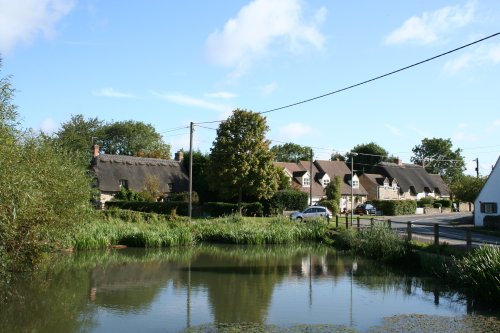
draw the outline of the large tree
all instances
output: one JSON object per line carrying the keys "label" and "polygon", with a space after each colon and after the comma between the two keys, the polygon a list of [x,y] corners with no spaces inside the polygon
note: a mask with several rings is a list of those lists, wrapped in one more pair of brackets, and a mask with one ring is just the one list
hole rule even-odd
{"label": "large tree", "polygon": [[[388,159],[388,152],[384,148],[373,142],[368,143],[356,145],[350,152],[346,153],[346,161],[350,162],[352,156],[354,163],[354,172],[359,172],[368,171],[374,166],[380,162]],[[348,164],[350,168],[350,163],[348,163]]]}
{"label": "large tree", "polygon": [[306,147],[293,143],[286,143],[282,145],[276,145],[271,147],[271,151],[274,155],[275,161],[282,162],[293,162],[295,163],[301,160],[310,160],[310,148]]}
{"label": "large tree", "polygon": [[70,120],[62,124],[60,130],[56,134],[56,140],[63,148],[73,152],[78,152],[87,156],[91,154],[91,146],[94,141],[99,139],[102,135],[101,131],[103,126],[103,122],[97,118],[91,118],[85,119],[83,115],[78,114],[76,115],[72,115]]}
{"label": "large tree", "polygon": [[452,150],[453,145],[451,139],[433,138],[424,138],[420,145],[415,146],[412,150],[414,155],[411,159],[412,162],[424,166],[427,172],[441,175],[445,181],[449,184],[460,178],[462,176],[465,169],[465,164],[464,159],[461,154],[461,149],[459,148]]}
{"label": "large tree", "polygon": [[[13,102],[13,98],[15,91],[11,84],[10,79],[10,75],[5,77],[0,77],[0,134],[2,135],[10,133],[15,130],[15,126],[18,124],[17,119],[18,115],[17,110],[17,106]],[[2,65],[2,60],[0,56],[0,72]]]}
{"label": "large tree", "polygon": [[[201,202],[212,201],[217,200],[216,193],[209,188],[208,181],[208,169],[210,162],[210,158],[209,154],[200,152],[202,151],[197,151],[193,151],[193,161],[192,165],[193,169],[192,174],[193,178],[192,183],[193,191],[197,192],[198,195]],[[190,158],[189,153],[185,153],[183,161],[184,168],[189,172],[190,162]]]}
{"label": "large tree", "polygon": [[217,130],[217,136],[211,149],[210,158],[209,179],[211,187],[219,192],[224,198],[229,199],[237,198],[238,203],[241,204],[243,195],[266,199],[271,198],[278,189],[279,171],[273,164],[273,155],[269,149],[269,141],[265,139],[265,133],[269,130],[265,117],[251,111],[236,109],[229,118],[221,123]]}
{"label": "large tree", "polygon": [[103,151],[108,154],[112,154],[149,157],[167,159],[171,159],[170,145],[164,143],[162,137],[155,129],[152,125],[137,121],[122,121],[104,125],[100,133],[100,137],[96,140],[100,144]]}
{"label": "large tree", "polygon": [[450,185],[450,189],[452,194],[454,198],[462,202],[474,202],[485,183],[488,177],[476,177],[468,175],[463,175],[456,178]]}

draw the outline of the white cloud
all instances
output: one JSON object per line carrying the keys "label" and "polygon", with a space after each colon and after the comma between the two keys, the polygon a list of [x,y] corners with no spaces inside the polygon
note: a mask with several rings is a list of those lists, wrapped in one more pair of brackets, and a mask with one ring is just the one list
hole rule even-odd
{"label": "white cloud", "polygon": [[486,130],[488,133],[495,132],[500,128],[500,119],[496,119]]}
{"label": "white cloud", "polygon": [[318,27],[325,19],[327,10],[323,8],[318,10],[309,21],[304,20],[302,0],[254,0],[239,11],[237,15],[226,22],[222,31],[217,30],[208,36],[205,46],[206,55],[211,62],[218,65],[235,68],[235,76],[240,76],[245,73],[255,60],[264,56],[275,45],[284,45],[294,51],[301,49],[304,44],[311,45],[319,49],[323,47],[325,40],[324,36],[319,32]]}
{"label": "white cloud", "polygon": [[414,16],[405,21],[402,26],[389,34],[384,41],[388,44],[398,44],[408,42],[415,42],[421,44],[427,44],[437,42],[444,34],[464,26],[472,22],[474,18],[475,6],[475,1],[469,1],[466,5],[448,6],[432,12],[425,12],[420,16]]}
{"label": "white cloud", "polygon": [[313,130],[311,127],[304,125],[300,123],[290,123],[280,128],[279,132],[281,137],[282,137],[288,140],[292,139],[296,139],[300,137],[308,134],[312,132]]}
{"label": "white cloud", "polygon": [[44,35],[47,38],[52,36],[54,27],[58,21],[70,12],[73,8],[75,4],[75,0],[0,0],[0,52],[5,53],[13,49],[19,43],[23,43],[28,44],[40,34]]}
{"label": "white cloud", "polygon": [[155,95],[161,98],[174,103],[187,106],[191,106],[199,108],[212,110],[219,111],[223,112],[225,114],[232,111],[233,109],[232,107],[227,105],[209,102],[204,100],[181,94],[173,93],[155,93]]}
{"label": "white cloud", "polygon": [[136,96],[132,94],[121,92],[111,87],[106,87],[98,91],[94,91],[93,94],[97,96],[109,97],[120,98],[136,98]]}
{"label": "white cloud", "polygon": [[230,99],[235,98],[237,95],[233,93],[223,91],[219,92],[211,93],[207,93],[203,96],[210,98],[211,98]]}
{"label": "white cloud", "polygon": [[453,135],[453,139],[457,141],[468,142],[473,142],[478,140],[478,137],[469,130],[468,129],[468,124],[464,123],[460,123],[457,128],[457,129]]}
{"label": "white cloud", "polygon": [[481,66],[493,63],[494,64],[500,63],[500,44],[492,44],[488,45],[482,45],[476,48],[472,51],[464,54],[445,63],[444,68],[443,67],[444,72],[452,75],[456,74],[465,69],[473,67]]}
{"label": "white cloud", "polygon": [[275,82],[271,82],[273,83],[270,83],[260,87],[261,94],[265,96],[267,96],[271,94],[278,88],[278,84]]}
{"label": "white cloud", "polygon": [[41,122],[40,126],[40,131],[49,135],[53,133],[57,130],[59,126],[57,122],[53,119],[52,118],[48,118]]}

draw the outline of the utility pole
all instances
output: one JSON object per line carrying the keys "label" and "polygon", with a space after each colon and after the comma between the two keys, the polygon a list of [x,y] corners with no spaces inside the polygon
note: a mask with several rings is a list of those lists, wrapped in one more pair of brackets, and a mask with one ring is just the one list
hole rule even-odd
{"label": "utility pole", "polygon": [[192,147],[193,141],[193,136],[194,126],[193,122],[190,122],[190,139],[189,160],[189,210],[189,221],[191,221],[192,215],[192,181],[193,155],[193,151]]}
{"label": "utility pole", "polygon": [[310,152],[310,203],[311,207],[313,203],[312,188],[314,179],[313,178],[313,171],[312,173],[313,167],[313,151],[311,147]]}
{"label": "utility pole", "polygon": [[353,178],[354,174],[353,161],[354,156],[355,156],[358,154],[356,153],[351,152],[351,188],[351,222],[352,224],[353,216]]}
{"label": "utility pole", "polygon": [[475,160],[472,160],[476,162],[476,167],[475,169],[476,173],[476,177],[479,178],[479,162],[477,157]]}

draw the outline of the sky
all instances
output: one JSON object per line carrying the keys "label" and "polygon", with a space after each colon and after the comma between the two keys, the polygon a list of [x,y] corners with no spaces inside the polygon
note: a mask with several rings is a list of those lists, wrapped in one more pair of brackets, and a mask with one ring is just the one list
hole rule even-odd
{"label": "sky", "polygon": [[[107,122],[133,120],[152,124],[172,148],[172,152],[189,149],[189,123],[194,122],[193,149],[208,153],[216,136],[217,122],[227,118],[235,108],[264,112],[323,95],[393,71],[500,32],[500,0],[407,0],[403,1],[261,0],[164,1],[158,0],[0,0],[0,52],[2,59],[1,78],[11,74],[11,82],[17,91],[15,96],[22,127],[53,134],[74,115],[81,114],[87,119],[96,117]],[[500,154],[500,35],[458,51],[373,82],[308,102],[264,114],[269,128],[267,135],[272,145],[289,142],[313,147],[315,159],[328,159],[332,153],[344,153],[359,144],[374,142],[409,164],[413,148],[425,138],[451,139],[454,149],[460,148],[467,164],[467,174],[473,174],[477,157],[481,175],[488,175]]]}

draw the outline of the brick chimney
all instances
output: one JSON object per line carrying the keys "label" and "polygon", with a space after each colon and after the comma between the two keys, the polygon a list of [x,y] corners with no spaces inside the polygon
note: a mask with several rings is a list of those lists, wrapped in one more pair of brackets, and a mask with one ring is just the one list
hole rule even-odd
{"label": "brick chimney", "polygon": [[93,147],[93,156],[95,159],[98,155],[99,157],[100,152],[100,148],[99,145],[95,144]]}
{"label": "brick chimney", "polygon": [[400,166],[404,165],[403,164],[403,160],[398,157],[396,159],[396,163]]}
{"label": "brick chimney", "polygon": [[174,156],[175,161],[177,161],[182,162],[184,158],[184,154],[183,151],[179,150],[179,151],[175,153],[175,158]]}

